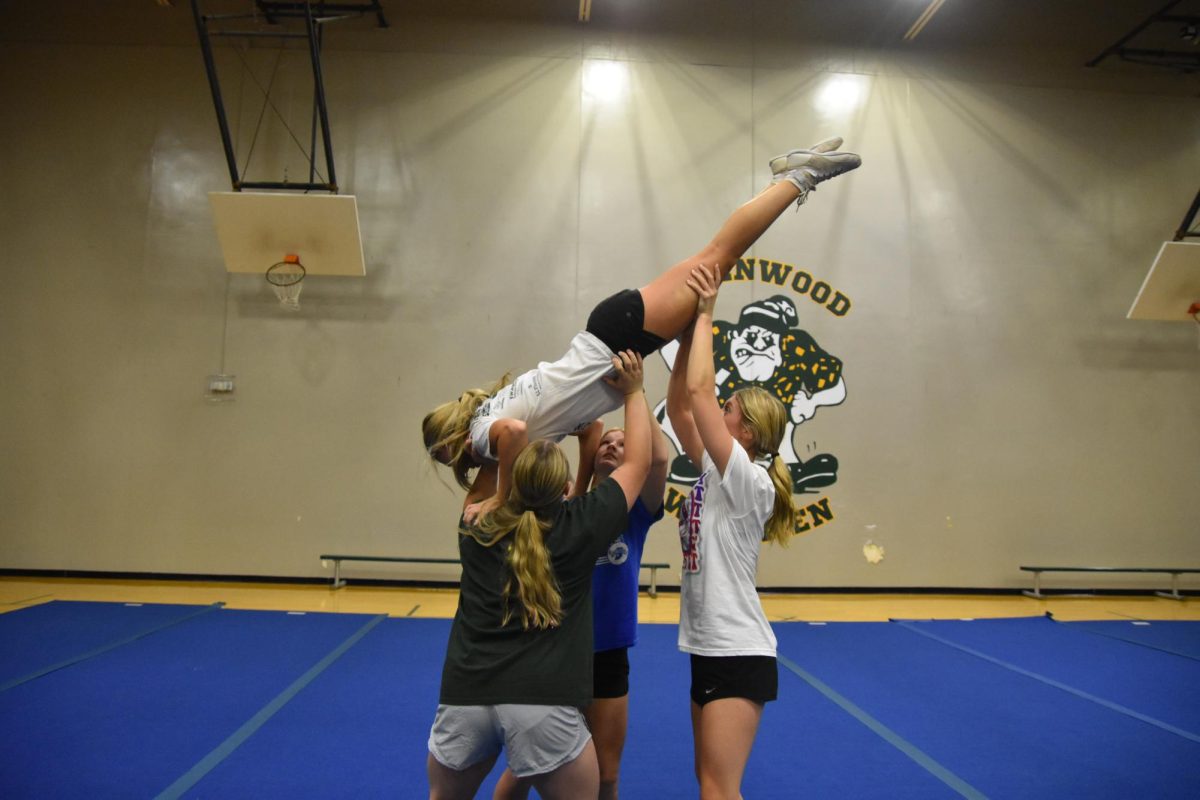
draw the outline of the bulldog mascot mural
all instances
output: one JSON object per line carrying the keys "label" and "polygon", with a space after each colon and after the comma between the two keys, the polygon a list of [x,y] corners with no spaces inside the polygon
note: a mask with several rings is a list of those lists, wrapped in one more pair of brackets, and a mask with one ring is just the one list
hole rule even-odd
{"label": "bulldog mascot mural", "polygon": [[[833,454],[817,454],[803,461],[796,452],[793,441],[795,428],[814,416],[819,407],[842,404],[847,395],[841,360],[824,351],[811,335],[797,327],[798,316],[795,304],[783,294],[743,306],[737,324],[721,320],[714,321],[714,353],[717,395],[722,404],[737,391],[747,386],[759,386],[776,395],[790,411],[790,418],[779,452],[791,471],[794,493],[808,493],[836,482],[838,463]],[[669,478],[673,482],[687,485],[695,482],[699,475],[684,454],[673,461]],[[666,433],[681,454],[682,448],[665,415],[665,401],[655,409]],[[673,367],[678,344],[672,341],[660,351],[669,369]]]}

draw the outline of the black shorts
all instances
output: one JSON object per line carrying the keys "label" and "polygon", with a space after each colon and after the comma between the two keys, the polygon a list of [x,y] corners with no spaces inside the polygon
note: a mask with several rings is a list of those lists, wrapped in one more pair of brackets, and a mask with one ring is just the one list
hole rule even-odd
{"label": "black shorts", "polygon": [[600,302],[592,311],[587,322],[586,330],[597,337],[615,352],[633,349],[645,357],[659,350],[668,341],[643,329],[645,315],[643,299],[639,290],[629,289],[617,293]]}
{"label": "black shorts", "polygon": [[735,656],[711,657],[692,654],[690,658],[692,679],[690,693],[692,701],[700,705],[722,698],[744,698],[760,704],[777,699],[778,677],[776,658],[765,656]]}
{"label": "black shorts", "polygon": [[629,671],[628,648],[623,647],[594,653],[593,676],[593,696],[598,699],[626,697],[629,690]]}

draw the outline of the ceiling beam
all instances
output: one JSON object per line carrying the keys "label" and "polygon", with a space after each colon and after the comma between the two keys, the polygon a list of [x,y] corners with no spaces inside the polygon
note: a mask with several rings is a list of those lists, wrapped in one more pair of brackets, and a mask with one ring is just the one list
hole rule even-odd
{"label": "ceiling beam", "polygon": [[905,41],[911,41],[915,39],[941,7],[946,0],[930,0],[929,4],[903,37]]}

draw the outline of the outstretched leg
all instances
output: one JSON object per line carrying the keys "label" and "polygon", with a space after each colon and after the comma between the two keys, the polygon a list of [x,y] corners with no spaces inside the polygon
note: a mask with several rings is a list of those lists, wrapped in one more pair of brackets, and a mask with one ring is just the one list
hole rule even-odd
{"label": "outstretched leg", "polygon": [[686,283],[693,269],[702,264],[721,270],[722,279],[726,278],[738,260],[767,229],[799,197],[800,191],[789,182],[784,181],[772,185],[751,200],[734,211],[711,241],[696,254],[676,264],[640,290],[645,311],[644,329],[666,340],[674,339],[695,316],[696,296]]}
{"label": "outstretched leg", "polygon": [[818,183],[859,166],[861,160],[855,154],[832,152],[842,144],[840,139],[830,139],[807,150],[797,150],[771,160],[774,184],[733,212],[710,242],[695,255],[676,264],[640,290],[645,311],[644,329],[668,341],[676,337],[695,316],[696,298],[686,282],[693,269],[701,264],[720,269],[722,279],[726,278],[738,260],[750,247],[791,204],[805,199]]}

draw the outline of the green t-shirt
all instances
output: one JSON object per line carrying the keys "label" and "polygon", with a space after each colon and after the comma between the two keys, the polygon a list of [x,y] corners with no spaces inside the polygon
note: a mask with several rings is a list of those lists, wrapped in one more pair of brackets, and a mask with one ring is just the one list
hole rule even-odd
{"label": "green t-shirt", "polygon": [[591,574],[596,560],[628,524],[628,512],[622,487],[610,477],[589,493],[562,504],[544,540],[551,554],[552,568],[562,597],[562,622],[557,628],[523,630],[520,604],[514,591],[508,600],[513,613],[506,626],[501,624],[504,612],[503,590],[510,573],[506,560],[512,534],[492,547],[485,547],[469,536],[459,534],[459,548],[463,571],[458,608],[452,626],[443,671],[439,703],[450,705],[520,704],[584,706],[591,702],[593,649]]}

